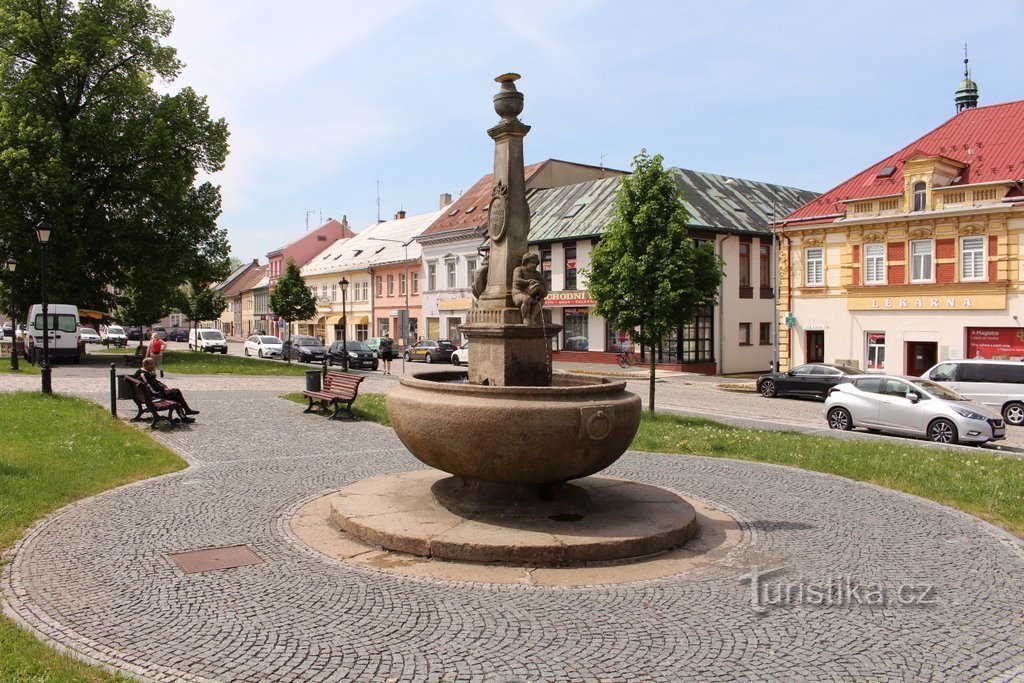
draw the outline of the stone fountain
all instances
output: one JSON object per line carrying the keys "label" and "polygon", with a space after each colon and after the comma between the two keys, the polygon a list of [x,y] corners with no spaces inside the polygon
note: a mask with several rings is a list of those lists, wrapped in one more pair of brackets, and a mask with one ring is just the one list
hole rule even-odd
{"label": "stone fountain", "polygon": [[467,375],[463,372],[433,372],[404,377],[386,399],[389,418],[398,436],[416,459],[447,474],[417,472],[365,480],[339,493],[332,505],[332,520],[351,535],[389,549],[447,559],[536,563],[568,563],[619,559],[653,553],[682,543],[695,532],[694,508],[673,493],[629,481],[591,476],[612,464],[625,452],[637,431],[642,410],[639,397],[627,391],[625,383],[552,372],[551,340],[562,328],[552,323],[542,304],[547,291],[536,257],[528,252],[529,214],[525,193],[523,139],[531,128],[517,119],[523,108],[523,95],[515,87],[517,73],[498,76],[500,88],[493,105],[501,120],[487,132],[495,143],[493,188],[487,227],[490,250],[474,281],[475,306],[461,329],[472,342],[473,353]]}

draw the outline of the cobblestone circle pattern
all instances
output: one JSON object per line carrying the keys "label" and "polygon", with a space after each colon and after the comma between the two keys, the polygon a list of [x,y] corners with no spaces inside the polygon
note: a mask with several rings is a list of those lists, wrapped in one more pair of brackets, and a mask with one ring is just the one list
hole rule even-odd
{"label": "cobblestone circle pattern", "polygon": [[[564,588],[468,583],[398,575],[337,562],[301,545],[287,530],[287,516],[301,503],[370,476],[422,468],[388,428],[364,422],[331,421],[302,413],[302,406],[277,398],[302,380],[231,379],[175,381],[202,412],[196,425],[154,436],[191,462],[182,472],[113,490],[63,509],[37,525],[10,553],[3,575],[4,611],[53,645],[147,681],[334,681],[357,680],[483,681],[874,680],[1020,680],[1024,673],[1024,545],[1016,538],[974,518],[921,499],[844,479],[769,465],[700,457],[629,453],[605,472],[717,502],[741,519],[743,539],[724,561],[681,575],[627,584]],[[186,575],[167,556],[184,551],[245,544],[266,563]],[[796,594],[781,600],[782,586],[809,586],[844,580],[880,589],[887,599],[879,605],[853,598],[826,606]],[[932,587],[923,604],[891,601],[900,586]],[[750,572],[770,570],[764,601],[753,601]],[[106,397],[85,381],[58,389],[104,402]]]}

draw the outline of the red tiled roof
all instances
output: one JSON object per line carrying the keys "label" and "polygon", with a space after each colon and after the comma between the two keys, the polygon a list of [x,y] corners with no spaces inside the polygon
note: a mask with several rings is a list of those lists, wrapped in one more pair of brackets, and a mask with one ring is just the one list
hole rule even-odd
{"label": "red tiled roof", "polygon": [[[482,209],[489,205],[493,182],[493,174],[487,174],[479,179],[471,188],[449,206],[445,213],[421,234],[430,235],[463,229],[474,228],[485,223],[488,213]],[[527,182],[547,161],[529,165],[524,168],[524,174]],[[467,213],[472,206],[472,211]]]}
{"label": "red tiled roof", "polygon": [[[903,192],[903,169],[906,162],[915,156],[942,157],[967,165],[957,185],[1023,179],[1024,172],[1024,100],[964,110],[922,137],[806,204],[785,218],[782,223],[798,220],[807,223],[833,220],[846,209],[844,202],[865,198],[899,194]],[[895,170],[886,178],[878,178],[878,171],[892,165]]]}
{"label": "red tiled roof", "polygon": [[267,271],[267,265],[261,265],[253,267],[239,278],[221,294],[226,298],[237,296],[243,292],[249,290],[261,280]]}

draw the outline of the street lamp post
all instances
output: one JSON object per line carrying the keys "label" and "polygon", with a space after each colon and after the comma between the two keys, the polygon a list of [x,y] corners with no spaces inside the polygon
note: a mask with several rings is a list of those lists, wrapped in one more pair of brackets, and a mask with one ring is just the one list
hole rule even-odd
{"label": "street lamp post", "polygon": [[411,284],[408,267],[408,246],[415,238],[404,241],[386,238],[370,237],[369,240],[391,242],[401,245],[404,249],[405,273],[406,284],[405,289],[405,316],[406,324],[403,336],[402,373],[405,374],[405,363],[406,355],[403,350],[408,348],[410,344],[410,313],[409,292]]}
{"label": "street lamp post", "polygon": [[12,334],[11,359],[11,367],[12,371],[19,371],[17,349],[17,326],[15,318],[14,293],[14,273],[18,262],[13,258],[8,258],[6,262],[7,269],[10,273],[9,294],[10,317]]}
{"label": "street lamp post", "polygon": [[342,345],[342,368],[344,372],[348,372],[349,362],[349,353],[347,347],[347,289],[349,282],[344,276],[339,282],[341,289],[343,310],[341,319],[342,325],[341,337]]}
{"label": "street lamp post", "polygon": [[41,290],[43,326],[43,354],[41,367],[42,391],[45,394],[52,394],[51,371],[49,360],[49,331],[47,285],[47,246],[53,227],[48,221],[42,220],[37,225],[35,229],[41,248],[42,259],[41,278]]}

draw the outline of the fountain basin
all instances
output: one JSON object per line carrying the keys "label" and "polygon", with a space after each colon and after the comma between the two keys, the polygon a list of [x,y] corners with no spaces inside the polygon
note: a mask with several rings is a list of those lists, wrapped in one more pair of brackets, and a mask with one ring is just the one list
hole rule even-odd
{"label": "fountain basin", "polygon": [[638,430],[641,413],[641,398],[625,390],[625,382],[555,373],[550,387],[490,386],[450,383],[467,375],[448,371],[401,378],[399,386],[387,394],[386,405],[390,421],[402,442],[421,462],[465,480],[515,485],[551,485],[591,475],[610,465],[625,452]]}

